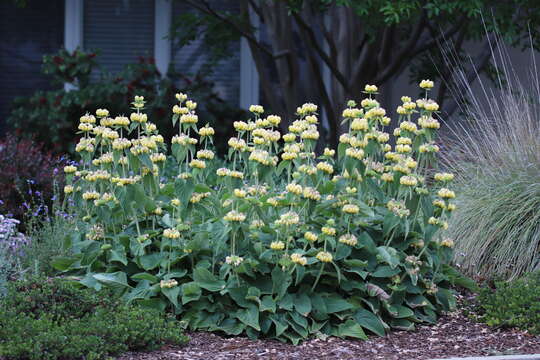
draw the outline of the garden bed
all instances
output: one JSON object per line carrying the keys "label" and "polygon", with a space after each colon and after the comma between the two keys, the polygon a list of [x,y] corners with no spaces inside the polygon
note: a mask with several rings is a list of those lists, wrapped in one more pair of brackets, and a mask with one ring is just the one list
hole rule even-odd
{"label": "garden bed", "polygon": [[371,337],[366,341],[346,340],[330,337],[326,340],[316,339],[306,341],[297,346],[286,344],[271,340],[253,340],[243,337],[223,337],[211,333],[197,332],[189,334],[191,340],[184,348],[171,348],[149,353],[127,353],[118,360],[134,359],[139,360],[172,359],[211,359],[215,360],[228,359],[333,359],[391,360],[412,359],[432,359],[461,356],[529,354],[540,353],[540,336],[533,336],[525,332],[511,329],[499,329],[491,328],[484,324],[476,322],[465,316],[463,306],[460,310],[444,315],[435,326],[419,326],[415,332],[396,331],[385,337]]}

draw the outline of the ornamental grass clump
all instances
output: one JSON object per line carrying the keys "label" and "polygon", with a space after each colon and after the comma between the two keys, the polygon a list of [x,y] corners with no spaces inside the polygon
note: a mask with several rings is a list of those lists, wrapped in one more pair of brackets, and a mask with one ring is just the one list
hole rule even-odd
{"label": "ornamental grass clump", "polygon": [[[413,329],[417,322],[435,322],[439,312],[451,309],[455,302],[449,286],[455,275],[445,263],[451,256],[453,242],[441,238],[439,230],[447,228],[447,218],[453,208],[449,174],[430,174],[439,148],[435,143],[437,104],[426,95],[433,84],[424,81],[425,97],[414,101],[406,96],[398,109],[399,127],[394,132],[396,146],[389,145],[390,135],[383,130],[391,121],[376,99],[377,87],[368,86],[360,106],[350,100],[342,116],[350,131],[342,135],[338,149],[326,149],[319,157],[313,152],[319,139],[317,106],[309,103],[299,106],[286,134],[279,133],[280,116],[264,114],[262,105],[251,106],[252,119],[233,123],[237,134],[228,141],[229,149],[225,163],[213,155],[213,128],[199,125],[196,103],[177,93],[178,104],[173,108],[172,125],[179,123],[178,134],[173,137],[170,151],[144,111],[145,99],[136,96],[130,117],[111,117],[106,109],[81,117],[81,139],[77,147],[84,163],[79,168],[66,167],[66,193],[80,207],[80,225],[64,242],[76,255],[54,260],[56,268],[79,275],[81,283],[92,288],[113,287],[128,302],[176,312],[190,329],[270,337],[295,343],[314,335],[366,338],[365,330],[381,336],[391,329]],[[164,172],[171,163],[175,170]]]}
{"label": "ornamental grass clump", "polygon": [[500,92],[491,93],[486,90],[482,93],[475,92],[469,85],[463,72],[459,72],[459,82],[465,90],[456,96],[463,104],[464,121],[451,127],[449,136],[444,140],[449,146],[442,159],[444,166],[456,174],[455,185],[460,191],[456,200],[457,210],[452,218],[449,236],[456,240],[455,262],[460,265],[463,272],[471,276],[489,279],[512,279],[540,268],[540,107],[538,101],[540,97],[540,85],[536,68],[531,68],[530,85],[517,78],[508,55],[501,51],[500,55],[492,54],[498,68],[502,71],[499,75]]}

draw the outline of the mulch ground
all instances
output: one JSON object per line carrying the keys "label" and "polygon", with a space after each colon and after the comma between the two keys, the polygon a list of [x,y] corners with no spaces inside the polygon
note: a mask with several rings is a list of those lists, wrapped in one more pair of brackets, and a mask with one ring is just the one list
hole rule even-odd
{"label": "mulch ground", "polygon": [[190,341],[186,346],[177,348],[172,347],[149,353],[127,353],[117,360],[149,360],[168,359],[196,360],[209,359],[213,360],[232,359],[238,360],[251,359],[340,359],[373,360],[377,359],[392,360],[432,359],[454,357],[525,354],[540,353],[540,336],[533,336],[525,332],[512,329],[495,329],[467,318],[461,310],[442,316],[438,324],[431,326],[419,326],[416,331],[406,331],[393,332],[385,337],[371,337],[366,341],[346,340],[330,337],[325,340],[317,339],[308,340],[296,346],[271,340],[250,340],[244,337],[227,337],[201,332],[189,333]]}

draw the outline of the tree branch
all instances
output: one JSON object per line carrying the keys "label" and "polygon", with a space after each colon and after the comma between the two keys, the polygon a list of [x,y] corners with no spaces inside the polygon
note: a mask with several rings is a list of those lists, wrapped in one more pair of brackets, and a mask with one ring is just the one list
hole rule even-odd
{"label": "tree branch", "polygon": [[257,15],[261,20],[263,19],[263,15],[260,7],[252,0],[248,0],[250,6]]}
{"label": "tree branch", "polygon": [[[242,36],[246,38],[250,43],[259,48],[262,52],[268,56],[272,57],[272,53],[267,49],[251,34],[234,22],[218,13],[209,5],[207,1],[203,0],[181,0],[194,8],[202,12],[212,16],[217,19],[229,25]],[[203,4],[204,6],[199,5]]]}
{"label": "tree branch", "polygon": [[300,28],[304,33],[308,39],[311,45],[323,61],[329,68],[334,76],[347,92],[349,88],[349,84],[347,80],[337,67],[335,63],[333,63],[326,53],[319,45],[312,28],[308,25],[298,13],[294,13],[293,15],[298,24]]}
{"label": "tree branch", "polygon": [[435,36],[435,31],[433,27],[428,23],[428,28],[432,35],[432,40],[423,43],[423,44],[419,45],[412,51],[411,56],[415,56],[431,48],[439,43],[443,40],[450,38],[458,32],[462,28],[467,24],[468,20],[465,17],[455,25],[449,29],[445,32],[440,31],[439,35]]}
{"label": "tree branch", "polygon": [[394,61],[388,66],[387,66],[385,71],[383,71],[379,77],[377,77],[375,82],[378,84],[382,84],[383,83],[395,74],[405,61],[408,61],[411,50],[415,45],[420,37],[426,25],[426,15],[425,11],[422,11],[422,15],[414,28],[408,42],[404,45],[399,53],[394,57]]}

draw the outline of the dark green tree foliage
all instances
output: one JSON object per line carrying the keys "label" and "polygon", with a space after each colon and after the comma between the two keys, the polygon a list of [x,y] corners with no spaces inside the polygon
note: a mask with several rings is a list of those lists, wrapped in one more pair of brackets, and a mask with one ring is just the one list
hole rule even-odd
{"label": "dark green tree foliage", "polygon": [[[469,82],[474,81],[478,73],[490,71],[492,32],[496,29],[511,46],[529,46],[529,33],[535,40],[533,46],[538,48],[538,22],[540,18],[540,2],[533,0],[453,0],[449,1],[431,0],[288,0],[284,1],[240,0],[240,12],[223,11],[221,2],[205,0],[178,0],[191,6],[194,11],[179,18],[172,31],[173,37],[183,45],[199,37],[212,51],[212,61],[227,53],[227,45],[241,38],[247,39],[260,77],[264,99],[271,111],[282,115],[295,113],[296,105],[308,101],[317,102],[329,117],[329,139],[332,145],[336,145],[339,132],[339,109],[343,108],[345,99],[359,100],[364,84],[388,85],[407,69],[411,70],[412,81],[425,78],[450,80],[455,72],[457,63],[466,57],[462,46],[469,41],[477,42],[478,53],[473,55],[472,61],[464,61],[468,67],[466,74]],[[448,94],[448,84],[442,83],[438,90],[437,102],[442,103]],[[441,52],[440,43],[453,44],[451,60]],[[455,105],[446,106],[446,111],[453,112]],[[326,85],[323,80],[326,76],[329,80]]]}

